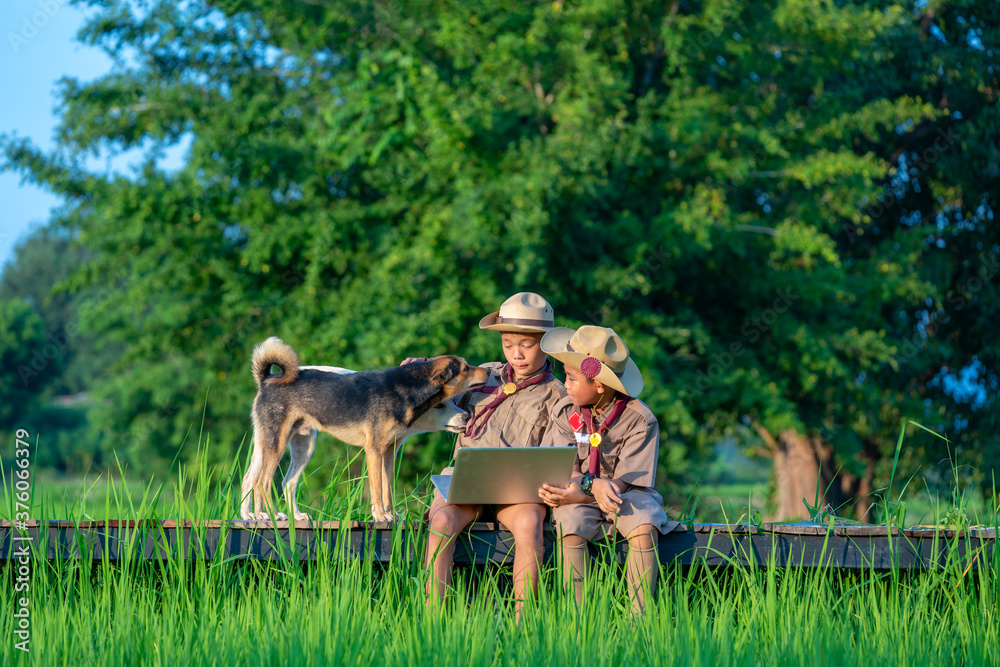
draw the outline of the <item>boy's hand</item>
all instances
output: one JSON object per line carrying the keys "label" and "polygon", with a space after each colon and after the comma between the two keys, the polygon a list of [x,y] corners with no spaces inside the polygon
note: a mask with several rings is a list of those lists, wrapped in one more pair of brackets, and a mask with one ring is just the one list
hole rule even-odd
{"label": "boy's hand", "polygon": [[551,507],[557,507],[570,504],[585,503],[589,501],[589,496],[583,493],[578,484],[571,483],[565,487],[561,487],[544,483],[538,494],[545,504]]}
{"label": "boy's hand", "polygon": [[607,514],[618,514],[622,503],[622,499],[616,486],[608,480],[600,478],[594,480],[591,488],[595,500],[601,510]]}
{"label": "boy's hand", "polygon": [[427,357],[407,357],[400,363],[400,367],[401,366],[416,362],[421,362],[429,360]]}

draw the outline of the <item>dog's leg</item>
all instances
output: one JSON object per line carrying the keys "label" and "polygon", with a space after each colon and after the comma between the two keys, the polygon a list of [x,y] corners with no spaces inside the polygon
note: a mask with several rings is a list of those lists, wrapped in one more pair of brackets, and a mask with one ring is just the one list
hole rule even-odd
{"label": "dog's leg", "polygon": [[274,508],[272,493],[273,477],[286,447],[289,436],[287,429],[282,430],[278,427],[262,434],[262,445],[259,449],[260,453],[260,463],[257,476],[253,479],[255,499],[254,498],[255,511],[251,516],[252,520],[269,521]]}
{"label": "dog's leg", "polygon": [[258,458],[255,447],[252,454],[248,469],[242,480],[241,489],[241,494],[240,515],[243,520],[250,520],[252,511],[252,505],[254,498],[254,490],[253,479],[257,476]]}
{"label": "dog's leg", "polygon": [[383,461],[386,453],[380,449],[376,443],[369,442],[365,447],[373,519],[378,522],[392,522],[391,507],[385,509],[383,495]]}
{"label": "dog's leg", "polygon": [[385,512],[391,516],[393,521],[398,518],[394,511],[393,498],[393,486],[395,457],[398,450],[396,444],[392,443],[387,446],[382,457],[382,502]]}
{"label": "dog's leg", "polygon": [[299,479],[314,451],[317,434],[317,430],[312,430],[304,436],[301,432],[294,432],[289,441],[289,446],[291,461],[283,482],[283,489],[285,501],[293,516],[295,521],[308,521],[312,519],[308,514],[299,512],[296,498],[297,486]]}
{"label": "dog's leg", "polygon": [[252,516],[261,512],[261,498],[257,491],[256,481],[259,476],[263,458],[261,454],[262,446],[262,436],[259,429],[254,428],[253,448],[248,469],[242,481],[241,490],[241,508],[240,512],[242,520],[249,520],[256,517]]}

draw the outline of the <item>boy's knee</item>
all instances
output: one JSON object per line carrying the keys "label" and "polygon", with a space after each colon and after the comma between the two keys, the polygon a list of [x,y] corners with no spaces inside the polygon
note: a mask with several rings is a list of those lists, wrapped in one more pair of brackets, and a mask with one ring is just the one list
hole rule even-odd
{"label": "boy's knee", "polygon": [[588,542],[581,536],[574,534],[563,535],[562,542],[565,546],[575,547],[582,546]]}
{"label": "boy's knee", "polygon": [[545,513],[544,509],[538,510],[531,508],[519,512],[509,527],[516,540],[533,540],[540,539],[543,531]]}
{"label": "boy's knee", "polygon": [[636,548],[643,549],[650,549],[654,547],[654,543],[653,534],[656,530],[652,524],[642,524],[628,534],[627,539],[630,545]]}
{"label": "boy's knee", "polygon": [[443,507],[430,516],[429,525],[429,530],[445,537],[452,537],[462,531],[468,524],[453,508]]}

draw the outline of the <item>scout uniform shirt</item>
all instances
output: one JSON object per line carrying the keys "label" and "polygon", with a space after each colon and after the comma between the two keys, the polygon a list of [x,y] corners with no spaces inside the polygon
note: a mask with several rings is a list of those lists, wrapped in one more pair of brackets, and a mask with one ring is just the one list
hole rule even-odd
{"label": "scout uniform shirt", "polygon": [[[553,509],[553,517],[563,535],[576,534],[588,540],[597,539],[616,530],[625,537],[641,525],[650,524],[664,535],[678,526],[678,522],[669,520],[662,506],[662,496],[653,488],[658,458],[659,434],[658,421],[646,405],[638,399],[630,398],[623,411],[602,437],[599,448],[601,478],[618,480],[627,484],[621,495],[623,501],[618,515],[605,515],[592,497],[585,503],[563,505]],[[542,446],[577,446],[575,471],[588,472],[592,447],[587,438],[578,439],[569,422],[570,415],[581,410],[567,397],[557,402],[551,414],[552,426]],[[595,416],[594,425],[599,428],[599,421]],[[590,432],[590,423],[584,431]]]}
{"label": "scout uniform shirt", "polygon": [[[477,437],[473,438],[463,433],[458,435],[455,452],[461,447],[504,446],[540,446],[551,426],[549,416],[557,403],[566,395],[564,385],[552,374],[547,380],[518,390],[498,405]],[[461,395],[456,403],[470,412],[470,423],[477,413],[494,400],[498,394],[468,391]],[[491,375],[487,382],[487,387],[501,386],[512,381],[513,377],[501,377],[505,363],[491,362],[480,366],[491,370]],[[479,427],[480,421],[476,421],[475,429]],[[537,373],[520,381],[534,377]],[[546,364],[551,369],[551,361]]]}
{"label": "scout uniform shirt", "polygon": [[[642,401],[633,398],[628,401],[624,410],[607,431],[603,433],[600,447],[600,476],[604,479],[617,479],[631,486],[644,487],[653,487],[658,457],[659,435],[658,421],[649,409]],[[592,446],[586,438],[580,438],[586,442],[578,442],[575,433],[569,423],[569,417],[574,411],[581,412],[567,396],[556,404],[552,413],[553,425],[545,446],[571,446],[576,445],[578,449],[574,469],[580,472],[588,472]],[[595,416],[594,425],[599,428],[599,418]],[[584,431],[590,433],[590,423]]]}

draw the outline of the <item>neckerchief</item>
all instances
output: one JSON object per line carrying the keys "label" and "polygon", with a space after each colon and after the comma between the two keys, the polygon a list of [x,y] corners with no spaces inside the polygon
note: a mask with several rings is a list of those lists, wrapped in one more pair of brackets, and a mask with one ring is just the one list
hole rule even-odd
{"label": "neckerchief", "polygon": [[[495,394],[499,392],[497,397],[474,416],[467,425],[465,433],[466,437],[474,438],[480,435],[489,419],[500,404],[510,396],[522,389],[546,381],[552,374],[552,368],[551,361],[547,360],[541,371],[535,375],[518,383],[510,382],[494,387],[480,387],[470,390],[473,392]],[[501,379],[513,377],[513,372],[508,362],[501,370]],[[475,424],[481,417],[482,419],[477,429],[473,430]]]}
{"label": "neckerchief", "polygon": [[[624,410],[631,397],[619,395],[610,410],[607,417],[598,429],[591,434],[590,442],[591,446],[588,473],[600,478],[600,462],[599,449],[602,439],[601,434],[607,431],[614,423]],[[590,407],[581,408],[584,425],[592,423],[592,411]]]}

